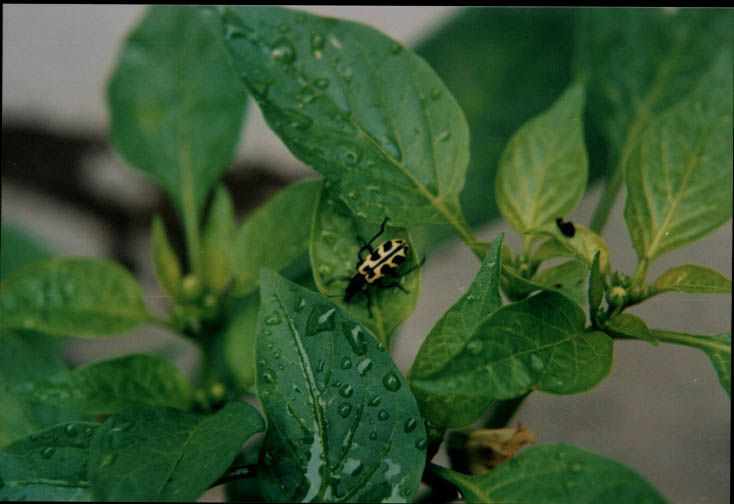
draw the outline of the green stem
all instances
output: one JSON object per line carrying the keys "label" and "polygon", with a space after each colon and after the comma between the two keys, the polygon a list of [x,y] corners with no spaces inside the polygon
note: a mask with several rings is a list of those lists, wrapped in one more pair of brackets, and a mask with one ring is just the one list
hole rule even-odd
{"label": "green stem", "polygon": [[646,258],[642,258],[638,263],[635,271],[632,277],[631,282],[630,288],[641,288],[644,284],[646,277],[649,264],[649,260]]}
{"label": "green stem", "polygon": [[682,345],[692,347],[699,349],[707,348],[712,350],[730,353],[731,351],[731,346],[711,338],[699,337],[690,334],[659,330],[652,330],[653,335],[661,342]]}
{"label": "green stem", "polygon": [[189,267],[191,271],[201,278],[202,272],[200,252],[201,248],[200,243],[199,225],[198,224],[197,213],[192,200],[194,198],[185,198],[183,205],[183,216],[187,255],[189,262]]}

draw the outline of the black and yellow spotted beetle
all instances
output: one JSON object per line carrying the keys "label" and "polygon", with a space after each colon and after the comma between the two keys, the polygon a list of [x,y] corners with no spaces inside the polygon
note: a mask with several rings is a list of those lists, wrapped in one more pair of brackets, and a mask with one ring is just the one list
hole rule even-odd
{"label": "black and yellow spotted beetle", "polygon": [[[367,306],[370,317],[372,316],[371,305],[371,299],[369,288],[374,285],[384,288],[399,287],[403,292],[409,293],[400,283],[399,278],[420,267],[425,261],[425,256],[421,263],[401,273],[396,270],[407,260],[409,249],[408,243],[401,239],[393,239],[385,241],[376,248],[372,248],[372,244],[382,233],[389,218],[385,217],[377,234],[368,242],[358,237],[362,245],[358,252],[357,271],[350,279],[344,293],[344,302],[348,303],[357,293],[364,292],[367,298]],[[389,276],[399,280],[389,284],[383,281]],[[361,257],[365,251],[369,252],[368,257]]]}

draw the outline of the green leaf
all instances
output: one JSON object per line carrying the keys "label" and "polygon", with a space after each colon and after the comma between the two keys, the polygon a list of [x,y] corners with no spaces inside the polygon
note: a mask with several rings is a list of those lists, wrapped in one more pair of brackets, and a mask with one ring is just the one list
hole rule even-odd
{"label": "green leaf", "polygon": [[51,258],[53,254],[43,245],[37,239],[13,224],[3,221],[0,227],[0,241],[3,245],[0,248],[0,278],[5,278],[14,271],[33,263],[47,260]]}
{"label": "green leaf", "polygon": [[27,331],[19,332],[8,330],[0,327],[0,447],[56,424],[80,419],[80,415],[65,411],[39,403],[30,398],[20,398],[9,390],[17,384],[34,380],[40,380],[66,369],[66,365],[61,356],[60,339]]}
{"label": "green leaf", "polygon": [[502,155],[496,177],[495,194],[497,204],[504,218],[520,233],[552,223],[559,217],[567,216],[574,209],[584,192],[588,175],[588,161],[584,141],[582,122],[584,99],[584,88],[580,82],[569,87],[550,109],[525,124],[509,141]]}
{"label": "green leaf", "polygon": [[164,292],[173,298],[177,297],[180,291],[181,285],[181,267],[178,259],[169,241],[164,224],[160,216],[155,215],[152,225],[152,234],[151,241],[155,274],[159,284]]}
{"label": "green leaf", "polygon": [[209,415],[181,412],[170,408],[132,407],[110,417],[99,429],[94,437],[90,451],[90,476],[93,486],[95,499],[111,501],[194,501],[224,472],[247,439],[264,428],[263,420],[253,407],[243,402],[230,402],[215,414]]}
{"label": "green leaf", "polygon": [[589,267],[581,261],[573,260],[541,270],[535,273],[532,278],[532,283],[542,286],[546,290],[559,292],[581,306],[586,301],[586,280],[589,273]]}
{"label": "green leaf", "polygon": [[645,341],[653,345],[658,345],[658,342],[645,323],[642,319],[634,315],[626,313],[621,313],[610,318],[606,323],[604,329],[613,336],[638,339]]}
{"label": "green leaf", "polygon": [[116,263],[93,259],[66,258],[39,263],[17,272],[4,280],[0,293],[0,305],[3,314],[2,325],[8,328],[29,329],[57,336],[69,335],[87,337],[115,335],[135,328],[151,319],[144,303],[141,290],[137,282],[129,273]]}
{"label": "green leaf", "polygon": [[148,9],[145,16],[126,40],[108,85],[107,94],[111,117],[110,136],[112,143],[131,165],[149,175],[165,190],[182,213],[192,212],[198,217],[208,191],[229,165],[238,140],[246,103],[246,94],[227,61],[226,51],[220,39],[196,8],[189,6],[155,6]]}
{"label": "green leaf", "polygon": [[634,247],[640,260],[651,261],[665,253],[694,241],[730,219],[732,215],[732,112],[732,53],[726,50],[702,79],[699,85],[689,97],[661,116],[649,126],[629,160],[626,171],[628,193],[624,214]]}
{"label": "green leaf", "polygon": [[482,320],[502,306],[502,301],[499,289],[501,273],[501,250],[504,234],[495,238],[474,279],[468,289],[454,305],[447,310],[431,330],[421,346],[409,373],[409,379],[412,390],[420,406],[422,415],[433,424],[447,428],[454,428],[469,424],[481,416],[492,400],[485,397],[474,395],[443,381],[441,370],[461,354]]}
{"label": "green leaf", "polygon": [[708,336],[660,330],[652,330],[653,336],[662,342],[679,344],[697,348],[705,352],[709,357],[718,375],[719,380],[726,393],[730,396],[731,388],[731,333],[724,333]]}
{"label": "green leaf", "polygon": [[464,231],[466,227],[458,203],[469,155],[468,128],[462,111],[445,86],[426,62],[383,34],[365,25],[274,7],[228,7],[221,11],[225,40],[239,75],[259,105],[269,125],[296,157],[338,185],[338,193],[356,215],[378,221],[387,216],[399,227],[432,222],[447,222]]}
{"label": "green leaf", "polygon": [[532,389],[558,394],[578,393],[596,385],[607,375],[611,367],[613,346],[611,338],[598,331],[586,332],[584,328],[585,319],[581,308],[561,294],[550,292],[542,292],[526,300],[500,308],[483,321],[473,333],[459,353],[436,372],[413,380],[413,386],[422,389],[427,395],[436,391],[452,390],[457,394],[475,397],[477,402],[483,397],[487,404],[493,399],[507,399],[519,396]]}
{"label": "green leaf", "polygon": [[[356,273],[359,261],[357,254],[361,247],[358,237],[368,241],[380,230],[379,226],[356,219],[349,209],[336,195],[327,182],[321,191],[315,210],[311,232],[310,247],[311,268],[318,290],[352,315],[381,342],[388,347],[393,332],[414,310],[419,296],[420,284],[420,273],[415,271],[399,279],[387,280],[387,285],[398,283],[409,293],[404,292],[399,288],[370,287],[371,316],[367,306],[367,293],[358,295],[345,304],[343,299],[350,277]],[[372,244],[375,248],[388,239],[403,239],[409,243],[408,261],[397,271],[405,271],[418,265],[420,260],[406,230],[393,228],[388,220],[383,235]]]}
{"label": "green leaf", "polygon": [[669,291],[675,291],[696,294],[731,294],[731,281],[725,277],[719,272],[707,267],[695,265],[682,265],[670,269],[658,277],[650,287],[650,296]]}
{"label": "green leaf", "polygon": [[260,454],[260,486],[264,497],[269,501],[410,502],[417,492],[426,457],[426,434],[416,402],[384,346],[371,336],[355,319],[328,300],[264,269],[261,274],[261,300],[257,347],[257,394],[268,420],[268,428]]}
{"label": "green leaf", "polygon": [[248,300],[246,304],[234,317],[229,323],[225,331],[225,357],[238,385],[254,393],[256,365],[256,346],[257,320],[259,308],[259,300],[254,293]]}
{"label": "green leaf", "polygon": [[237,282],[237,292],[241,295],[245,295],[253,291],[258,286],[258,272],[261,267],[267,267],[277,270],[283,269],[307,251],[311,228],[313,210],[322,183],[322,179],[308,179],[290,185],[269,199],[249,216],[237,232],[234,238],[232,257],[233,267]]}
{"label": "green leaf", "polygon": [[529,234],[540,234],[550,236],[551,239],[541,244],[536,251],[533,257],[538,260],[543,260],[555,257],[572,255],[583,261],[590,269],[596,252],[600,253],[599,262],[600,271],[604,274],[608,274],[611,268],[608,249],[604,239],[586,226],[574,224],[575,232],[573,237],[564,236],[557,225],[553,224],[530,230]]}
{"label": "green leaf", "polygon": [[89,445],[99,424],[83,422],[74,422],[57,426],[17,441],[0,451],[0,499],[14,501],[93,501],[90,482],[87,473]]}
{"label": "green leaf", "polygon": [[219,294],[228,286],[232,276],[231,242],[236,230],[234,207],[230,194],[224,186],[219,186],[215,194],[210,210],[203,236],[203,248],[202,252],[204,277],[206,284],[212,292]]}
{"label": "green leaf", "polygon": [[145,355],[130,355],[109,360],[96,362],[73,370],[60,372],[42,380],[19,384],[11,389],[17,396],[28,400],[32,400],[66,409],[95,414],[114,413],[130,405],[170,406],[183,410],[187,410],[191,402],[191,392],[187,378],[176,366],[165,360]]}
{"label": "green leaf", "polygon": [[470,476],[432,465],[439,476],[457,486],[468,504],[476,503],[513,504],[521,502],[535,502],[567,504],[583,503],[612,504],[623,502],[648,503],[666,503],[659,492],[640,476],[620,463],[567,444],[549,444],[528,447],[517,456],[484,475]]}

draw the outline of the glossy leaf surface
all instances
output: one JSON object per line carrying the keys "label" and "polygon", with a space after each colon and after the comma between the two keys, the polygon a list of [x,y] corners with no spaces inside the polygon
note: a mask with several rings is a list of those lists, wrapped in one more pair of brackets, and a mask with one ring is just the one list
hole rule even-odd
{"label": "glossy leaf surface", "polygon": [[682,265],[670,269],[660,275],[650,287],[653,295],[669,291],[675,291],[696,294],[731,294],[731,280],[726,278],[719,272],[707,267],[695,265]]}

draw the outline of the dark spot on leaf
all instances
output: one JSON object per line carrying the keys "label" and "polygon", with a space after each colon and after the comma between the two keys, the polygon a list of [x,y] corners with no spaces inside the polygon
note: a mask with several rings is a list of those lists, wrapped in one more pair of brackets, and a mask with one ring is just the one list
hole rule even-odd
{"label": "dark spot on leaf", "polygon": [[566,222],[560,217],[556,218],[556,223],[560,230],[563,235],[570,238],[575,235],[575,227],[571,221]]}

